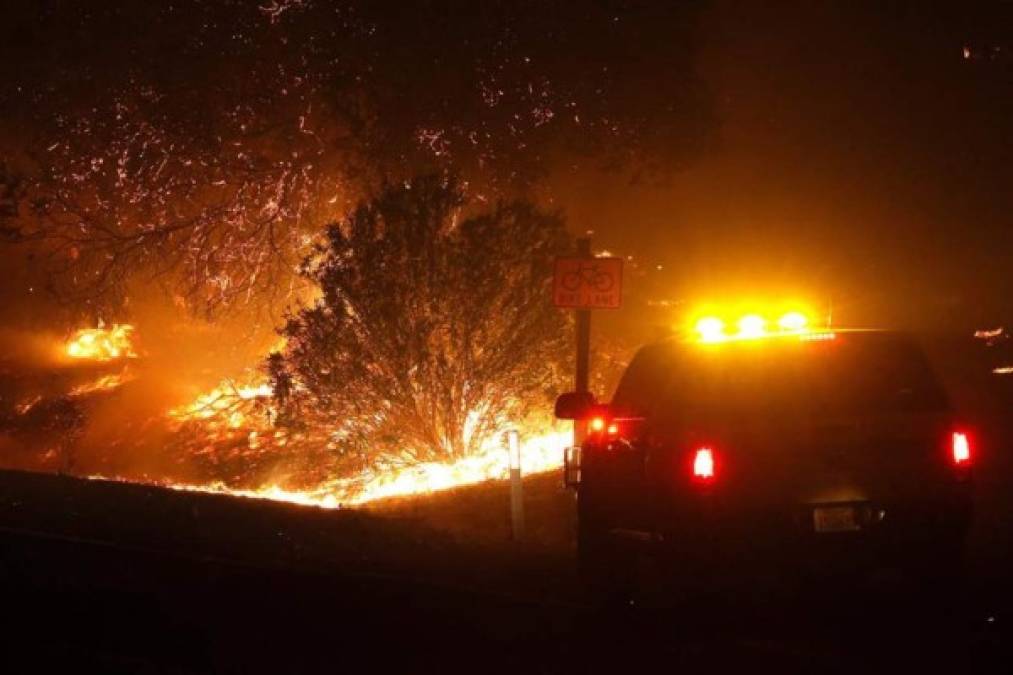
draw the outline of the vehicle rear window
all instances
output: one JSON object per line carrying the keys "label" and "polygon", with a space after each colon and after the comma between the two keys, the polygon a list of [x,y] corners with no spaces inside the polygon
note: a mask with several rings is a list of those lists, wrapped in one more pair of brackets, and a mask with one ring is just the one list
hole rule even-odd
{"label": "vehicle rear window", "polygon": [[674,351],[671,345],[663,344],[644,347],[637,352],[624,373],[618,385],[611,404],[615,408],[623,411],[643,414],[647,412],[657,400],[669,390],[674,371]]}
{"label": "vehicle rear window", "polygon": [[645,350],[633,360],[616,393],[614,403],[641,411],[676,412],[733,415],[830,415],[936,411],[948,408],[948,399],[919,347],[903,334],[842,334],[835,340],[817,341],[778,340],[708,346],[672,346],[667,350]]}

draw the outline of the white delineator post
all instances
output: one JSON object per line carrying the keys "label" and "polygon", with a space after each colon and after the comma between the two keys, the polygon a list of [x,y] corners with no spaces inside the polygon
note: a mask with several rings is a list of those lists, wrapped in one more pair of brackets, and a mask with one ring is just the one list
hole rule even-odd
{"label": "white delineator post", "polygon": [[511,520],[512,538],[515,542],[524,538],[524,518],[523,497],[522,464],[521,449],[518,431],[511,429],[503,433],[503,445],[509,456],[510,484]]}

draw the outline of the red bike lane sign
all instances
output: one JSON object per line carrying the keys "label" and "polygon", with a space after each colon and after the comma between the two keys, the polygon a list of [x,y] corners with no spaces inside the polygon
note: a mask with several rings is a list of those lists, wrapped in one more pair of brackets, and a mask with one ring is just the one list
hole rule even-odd
{"label": "red bike lane sign", "polygon": [[593,258],[568,257],[556,259],[553,289],[554,305],[563,308],[590,309],[617,309],[621,307],[622,292],[622,277],[623,259],[611,257]]}

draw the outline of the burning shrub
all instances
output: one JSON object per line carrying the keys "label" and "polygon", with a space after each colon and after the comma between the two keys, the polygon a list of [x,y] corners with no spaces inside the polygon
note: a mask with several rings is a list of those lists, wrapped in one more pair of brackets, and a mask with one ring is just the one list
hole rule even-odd
{"label": "burning shrub", "polygon": [[549,289],[554,258],[569,246],[562,219],[521,201],[501,203],[482,213],[468,215],[467,201],[459,182],[429,176],[384,189],[374,200],[362,204],[345,220],[329,227],[326,239],[303,264],[303,275],[320,289],[319,300],[291,314],[283,330],[287,347],[269,358],[268,367],[279,407],[278,420],[282,425],[326,427],[348,458],[409,451],[412,460],[451,458],[470,454],[507,421],[524,419],[534,402],[544,405],[563,375],[561,360],[568,335],[565,316],[551,305]]}

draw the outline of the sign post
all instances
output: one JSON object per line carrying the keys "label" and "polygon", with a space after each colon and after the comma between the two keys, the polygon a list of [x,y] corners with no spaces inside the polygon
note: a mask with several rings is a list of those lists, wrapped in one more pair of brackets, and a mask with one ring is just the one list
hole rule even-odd
{"label": "sign post", "polygon": [[[576,329],[576,347],[575,392],[589,392],[591,313],[590,309],[586,307],[575,309]],[[577,240],[577,251],[579,258],[591,259],[591,243],[590,238],[584,237]],[[586,425],[575,422],[573,432],[573,443],[575,447],[581,447],[587,432]],[[565,282],[568,277],[564,277]]]}
{"label": "sign post", "polygon": [[[589,392],[591,309],[617,309],[621,307],[622,287],[622,258],[592,257],[590,238],[584,237],[577,240],[577,256],[556,259],[553,292],[554,304],[558,307],[575,309],[576,324],[576,359],[575,392]],[[574,446],[580,446],[586,433],[585,425],[574,423]]]}

